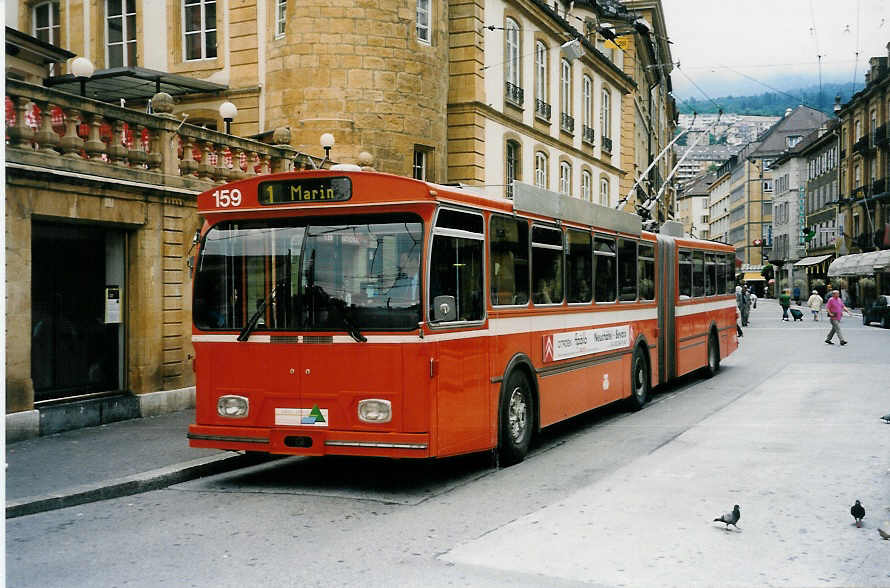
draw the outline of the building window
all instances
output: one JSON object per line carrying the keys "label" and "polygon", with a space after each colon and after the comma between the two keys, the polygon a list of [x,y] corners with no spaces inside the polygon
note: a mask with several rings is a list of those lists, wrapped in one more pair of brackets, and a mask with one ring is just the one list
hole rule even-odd
{"label": "building window", "polygon": [[582,121],[582,139],[589,144],[593,144],[594,139],[593,128],[593,98],[592,94],[593,90],[593,84],[592,80],[588,75],[584,75],[582,79],[582,98],[583,102]]}
{"label": "building window", "polygon": [[547,156],[545,153],[538,151],[535,155],[535,185],[540,188],[546,189],[548,186],[548,161]]}
{"label": "building window", "polygon": [[422,149],[415,148],[413,160],[413,178],[425,181],[427,178],[427,151]]}
{"label": "building window", "polygon": [[196,60],[217,58],[217,51],[216,4],[215,0],[184,0],[183,7],[183,28],[185,60]]}
{"label": "building window", "polygon": [[611,145],[611,118],[610,93],[608,89],[604,87],[602,91],[601,108],[601,135],[604,140],[608,139]]}
{"label": "building window", "polygon": [[592,201],[592,176],[590,172],[586,170],[582,172],[581,183],[581,195],[582,199],[589,202]]}
{"label": "building window", "polygon": [[792,135],[786,137],[786,148],[792,148],[799,143],[802,137],[798,135]]}
{"label": "building window", "polygon": [[561,74],[560,78],[561,94],[561,112],[567,114],[571,114],[571,66],[567,60],[563,59],[561,61]]}
{"label": "building window", "polygon": [[32,10],[32,32],[33,36],[44,42],[56,45],[60,42],[59,35],[60,31],[59,14],[59,4],[55,2],[42,2],[34,6]]}
{"label": "building window", "polygon": [[519,143],[510,139],[506,144],[505,158],[506,186],[505,192],[508,198],[513,198],[513,182],[519,179],[519,166],[521,149]]}
{"label": "building window", "polygon": [[136,15],[135,0],[106,0],[105,10],[106,18],[106,28],[105,32],[106,46],[106,62],[109,67],[136,66]]}
{"label": "building window", "polygon": [[275,37],[280,38],[285,35],[286,11],[287,0],[276,0],[276,28]]}
{"label": "building window", "polygon": [[430,0],[417,0],[416,29],[417,38],[421,43],[430,44],[431,35],[430,26],[430,19],[431,11]]}
{"label": "building window", "polygon": [[563,161],[560,162],[559,183],[559,192],[565,195],[571,195],[571,180],[572,170],[571,165],[567,162]]}
{"label": "building window", "polygon": [[600,204],[604,206],[610,206],[610,187],[608,178],[602,175],[600,183]]}
{"label": "building window", "polygon": [[536,99],[543,103],[547,103],[547,50],[544,42],[537,41],[535,51],[535,70],[536,74],[535,87],[535,93]]}
{"label": "building window", "polygon": [[520,87],[520,39],[519,28],[516,22],[511,18],[506,19],[505,32],[506,43],[505,52],[505,81],[517,87]]}

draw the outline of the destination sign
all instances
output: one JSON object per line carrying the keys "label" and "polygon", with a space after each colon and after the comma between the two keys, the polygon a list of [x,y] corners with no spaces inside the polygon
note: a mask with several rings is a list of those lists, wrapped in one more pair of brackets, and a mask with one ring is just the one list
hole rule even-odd
{"label": "destination sign", "polygon": [[263,182],[259,184],[258,200],[262,204],[319,203],[326,203],[351,200],[351,180],[346,177],[326,177],[322,178],[293,179]]}

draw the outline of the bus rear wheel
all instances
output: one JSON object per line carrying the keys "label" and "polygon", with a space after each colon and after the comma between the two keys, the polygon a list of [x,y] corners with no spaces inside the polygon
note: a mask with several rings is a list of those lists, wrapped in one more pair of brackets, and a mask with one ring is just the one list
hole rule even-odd
{"label": "bus rear wheel", "polygon": [[708,340],[708,348],[707,363],[703,370],[706,378],[711,378],[719,371],[720,365],[720,352],[718,340],[714,333],[711,333]]}
{"label": "bus rear wheel", "polygon": [[644,406],[648,399],[650,389],[650,385],[648,363],[644,354],[638,348],[633,355],[631,370],[631,394],[626,403],[629,410],[635,411],[639,410]]}
{"label": "bus rear wheel", "polygon": [[522,461],[527,453],[531,439],[533,427],[533,413],[531,385],[526,375],[517,369],[511,373],[507,380],[501,397],[499,416],[499,443],[498,452],[501,463],[505,465],[510,465]]}

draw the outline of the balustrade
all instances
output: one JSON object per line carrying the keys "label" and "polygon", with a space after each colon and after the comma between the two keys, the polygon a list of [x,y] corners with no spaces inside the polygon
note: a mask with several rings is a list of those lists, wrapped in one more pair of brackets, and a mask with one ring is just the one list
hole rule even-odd
{"label": "balustrade", "polygon": [[139,180],[162,185],[186,182],[190,189],[202,190],[208,187],[187,182],[222,183],[236,179],[292,169],[296,151],[287,144],[271,145],[185,124],[168,112],[151,115],[16,80],[6,79],[7,108],[6,129],[7,162],[25,161],[32,166],[62,169],[72,165],[101,166],[88,171],[95,174],[114,177],[133,172],[145,172]]}

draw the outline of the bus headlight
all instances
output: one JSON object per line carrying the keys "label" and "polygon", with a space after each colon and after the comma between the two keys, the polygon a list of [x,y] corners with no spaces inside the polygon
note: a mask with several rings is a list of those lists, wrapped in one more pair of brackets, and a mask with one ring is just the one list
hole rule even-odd
{"label": "bus headlight", "polygon": [[246,397],[235,395],[225,395],[218,398],[217,411],[220,416],[231,418],[243,418],[248,415],[249,407],[249,401]]}
{"label": "bus headlight", "polygon": [[365,399],[358,402],[358,418],[363,422],[376,424],[389,422],[392,417],[391,402],[387,400],[377,399]]}

